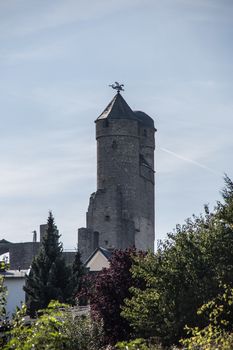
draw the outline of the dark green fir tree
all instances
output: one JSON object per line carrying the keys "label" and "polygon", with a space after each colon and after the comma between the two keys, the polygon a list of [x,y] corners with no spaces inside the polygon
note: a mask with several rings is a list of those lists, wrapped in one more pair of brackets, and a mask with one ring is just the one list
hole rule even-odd
{"label": "dark green fir tree", "polygon": [[70,303],[74,305],[76,304],[80,304],[80,301],[83,302],[80,300],[78,300],[78,295],[81,290],[83,283],[84,283],[83,278],[86,272],[86,269],[81,259],[81,255],[79,251],[80,250],[77,250],[73,264],[71,269],[72,273],[70,281],[70,290],[71,294]]}
{"label": "dark green fir tree", "polygon": [[34,316],[37,310],[48,307],[47,306],[51,300],[57,300],[61,302],[65,302],[69,300],[70,296],[69,280],[71,271],[66,265],[62,252],[63,252],[62,244],[59,241],[60,236],[56,227],[52,213],[53,212],[49,212],[46,234],[43,238],[39,252],[33,259],[29,275],[26,278],[26,284],[24,288],[26,294],[28,313],[32,316]]}

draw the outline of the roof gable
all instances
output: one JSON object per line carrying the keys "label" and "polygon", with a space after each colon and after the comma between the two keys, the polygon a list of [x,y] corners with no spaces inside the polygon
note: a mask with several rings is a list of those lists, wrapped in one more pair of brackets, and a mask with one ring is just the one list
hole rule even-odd
{"label": "roof gable", "polygon": [[134,113],[121,95],[120,93],[117,93],[112,100],[105,109],[96,120],[97,121],[104,119],[124,119],[137,120],[137,119]]}
{"label": "roof gable", "polygon": [[109,268],[110,264],[109,265],[109,260],[111,256],[112,252],[106,249],[99,247],[91,254],[91,255],[87,260],[85,263],[85,265],[88,269],[89,267],[89,271],[100,271],[104,268]]}

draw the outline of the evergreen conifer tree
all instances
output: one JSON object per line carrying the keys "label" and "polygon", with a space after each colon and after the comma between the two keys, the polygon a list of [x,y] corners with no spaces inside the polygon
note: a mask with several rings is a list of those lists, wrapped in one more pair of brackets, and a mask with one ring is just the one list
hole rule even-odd
{"label": "evergreen conifer tree", "polygon": [[[75,305],[77,301],[77,297],[81,289],[83,282],[83,275],[84,277],[86,271],[85,267],[82,262],[81,257],[79,250],[77,250],[74,261],[72,265],[72,270],[71,272],[72,274],[70,282],[70,288],[71,296],[70,300],[71,304]],[[82,304],[82,300],[80,300],[81,302]]]}
{"label": "evergreen conifer tree", "polygon": [[59,241],[60,236],[56,227],[52,213],[53,212],[49,212],[46,234],[43,238],[39,252],[33,259],[29,275],[26,278],[26,285],[24,288],[27,294],[27,305],[29,314],[33,316],[38,309],[46,308],[51,300],[57,300],[60,302],[65,302],[69,299],[70,295],[69,296],[70,291],[68,287],[69,284],[70,270],[66,265],[62,254],[63,250],[62,245]]}

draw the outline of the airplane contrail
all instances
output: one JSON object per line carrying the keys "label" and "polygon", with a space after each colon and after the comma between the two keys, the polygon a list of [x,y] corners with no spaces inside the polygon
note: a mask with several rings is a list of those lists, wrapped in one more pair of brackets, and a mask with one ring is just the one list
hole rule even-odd
{"label": "airplane contrail", "polygon": [[189,158],[187,158],[181,155],[169,150],[165,148],[161,148],[161,146],[159,149],[173,156],[186,162],[188,162],[199,167],[208,171],[216,175],[220,175],[222,176],[224,175],[219,172],[214,170],[200,163]]}

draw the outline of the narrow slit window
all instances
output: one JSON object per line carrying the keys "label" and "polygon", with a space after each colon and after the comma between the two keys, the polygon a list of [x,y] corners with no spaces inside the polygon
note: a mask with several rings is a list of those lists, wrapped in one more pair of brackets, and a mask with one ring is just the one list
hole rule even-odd
{"label": "narrow slit window", "polygon": [[117,142],[114,140],[112,143],[112,147],[114,150],[117,149]]}
{"label": "narrow slit window", "polygon": [[99,247],[99,232],[95,231],[94,232],[94,243],[93,241],[94,245],[94,249],[97,249],[95,248]]}
{"label": "narrow slit window", "polygon": [[107,119],[105,119],[103,123],[103,127],[105,128],[109,126],[109,123]]}
{"label": "narrow slit window", "polygon": [[105,215],[105,221],[110,221],[110,216],[109,215]]}

